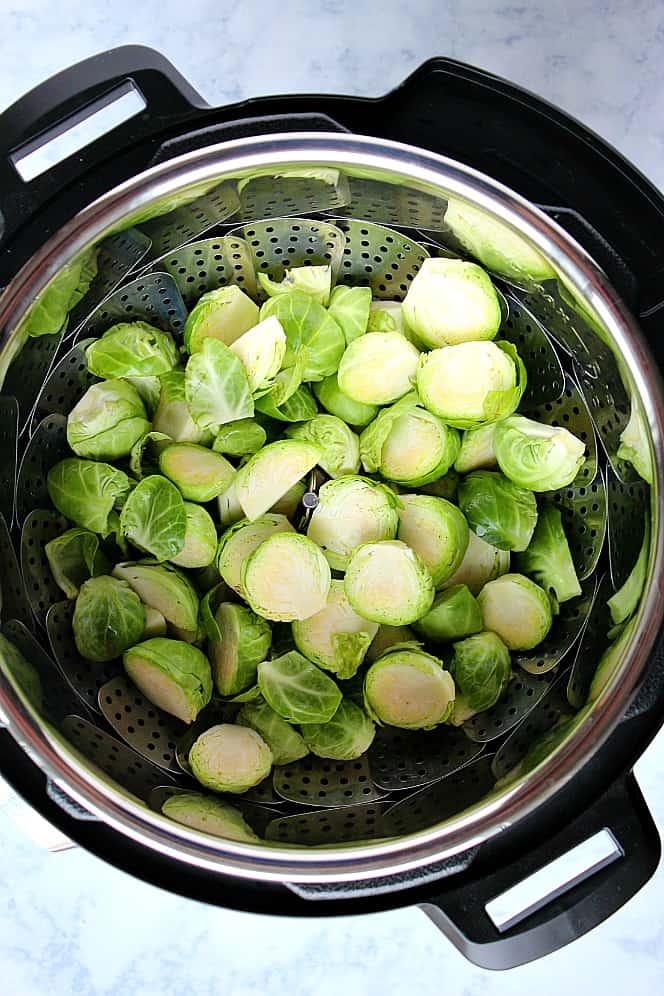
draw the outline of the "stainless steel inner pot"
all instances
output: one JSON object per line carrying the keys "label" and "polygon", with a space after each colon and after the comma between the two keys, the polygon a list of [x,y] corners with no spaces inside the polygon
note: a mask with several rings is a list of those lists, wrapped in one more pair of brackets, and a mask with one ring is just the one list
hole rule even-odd
{"label": "stainless steel inner pot", "polygon": [[[661,526],[664,408],[661,383],[642,336],[598,265],[555,223],[514,192],[461,164],[409,146],[343,134],[300,134],[244,139],[212,146],[180,157],[142,173],[90,205],[54,235],[6,287],[0,299],[0,327],[3,331],[0,365],[7,395],[21,382],[18,454],[32,452],[34,467],[23,456],[16,499],[7,515],[16,530],[39,505],[40,472],[43,492],[44,451],[57,444],[57,403],[47,427],[37,398],[66,356],[76,366],[75,343],[91,334],[99,334],[125,306],[155,308],[173,328],[180,313],[151,273],[171,274],[186,300],[187,278],[201,271],[187,246],[211,238],[229,238],[217,266],[218,282],[248,275],[253,268],[283,266],[277,249],[284,231],[304,255],[332,258],[343,280],[344,245],[328,244],[326,224],[355,235],[365,269],[348,276],[349,282],[369,281],[378,296],[400,300],[407,288],[413,243],[425,246],[427,252],[464,252],[443,220],[450,197],[472,206],[510,248],[502,257],[482,260],[498,279],[512,309],[521,308],[538,336],[545,327],[543,350],[552,343],[592,419],[604,494],[609,493],[608,543],[616,577],[624,576],[620,541],[635,479],[616,458],[616,441],[633,405],[639,407],[649,431],[655,478],[649,493],[641,491],[641,500],[651,518],[648,582],[620,667],[592,706],[579,711],[569,734],[534,770],[503,787],[485,786],[479,799],[459,790],[462,809],[426,826],[400,833],[345,840],[341,822],[333,823],[326,846],[287,845],[275,838],[256,846],[217,839],[171,822],[148,803],[154,786],[174,787],[173,771],[141,758],[134,782],[118,775],[89,748],[100,712],[77,711],[81,724],[51,712],[4,666],[0,675],[0,718],[11,734],[48,777],[54,792],[62,791],[87,814],[161,854],[215,873],[259,880],[309,884],[377,878],[428,866],[471,848],[532,813],[588,761],[620,721],[643,674],[661,619],[664,549]],[[84,300],[64,333],[26,341],[23,319],[51,279],[79,253],[101,242],[107,269],[94,299]],[[23,579],[4,546],[7,572],[18,600],[37,591],[37,617],[43,582],[24,559]],[[562,675],[576,656],[587,680],[602,648],[581,636],[560,664]],[[44,625],[37,625],[33,643],[27,630],[13,629],[24,650],[51,654]],[[304,240],[292,222],[314,217],[319,230]],[[126,770],[137,759],[119,743],[114,753]],[[385,245],[385,228],[362,235],[361,224],[387,226],[392,241]],[[555,364],[540,374],[540,387],[554,376]],[[464,769],[458,766],[453,785],[462,786]],[[136,747],[123,724],[115,730]],[[527,253],[534,267],[518,265]],[[40,521],[32,521],[39,540]]]}

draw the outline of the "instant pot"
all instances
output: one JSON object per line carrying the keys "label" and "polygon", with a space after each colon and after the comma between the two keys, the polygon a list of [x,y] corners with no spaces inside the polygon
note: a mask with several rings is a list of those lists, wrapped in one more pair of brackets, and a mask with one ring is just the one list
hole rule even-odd
{"label": "instant pot", "polygon": [[[664,357],[660,325],[664,315],[664,199],[639,172],[592,132],[544,101],[485,72],[445,59],[432,59],[386,97],[278,96],[211,109],[163,56],[133,45],[106,52],[61,73],[30,92],[0,116],[0,383],[0,539],[3,636],[20,654],[0,661],[0,773],[27,802],[72,840],[132,875],[196,900],[243,910],[298,916],[362,913],[417,903],[472,962],[490,968],[508,968],[555,950],[605,920],[651,878],[660,857],[660,838],[631,771],[664,717],[662,484],[664,411],[660,370]],[[551,642],[523,663],[501,707],[458,730],[444,729],[413,741],[384,730],[367,758],[350,770],[335,764],[283,771],[246,802],[246,815],[263,839],[259,845],[227,841],[170,822],[160,811],[164,798],[188,784],[176,758],[182,728],[141,699],[116,666],[95,667],[78,659],[71,637],[71,609],[51,580],[42,546],[62,526],[44,491],[46,472],[63,454],[66,413],[90,383],[83,352],[86,343],[123,316],[142,317],[178,334],[193,299],[228,281],[254,290],[257,270],[280,276],[289,264],[331,261],[340,282],[369,284],[378,298],[401,300],[423,257],[450,253],[475,256],[490,269],[505,299],[504,334],[516,343],[529,370],[529,410],[581,432],[590,454],[582,479],[558,496],[584,589],[574,611],[560,616]],[[499,922],[486,911],[492,900],[604,829],[610,831],[615,850],[555,892],[532,897],[521,914]],[[647,581],[637,614],[626,633],[617,669],[591,705],[586,700],[597,661],[608,642],[606,600],[628,577],[641,548],[646,519],[651,530]],[[28,324],[50,283],[95,243],[99,273],[61,328],[44,328],[28,337]],[[34,165],[64,134],[129,96],[141,109],[73,153]],[[618,455],[618,442],[638,410],[655,471],[649,488]],[[497,248],[489,258],[445,221],[450,201],[472,208]],[[574,714],[531,770],[522,763],[531,742]]]}

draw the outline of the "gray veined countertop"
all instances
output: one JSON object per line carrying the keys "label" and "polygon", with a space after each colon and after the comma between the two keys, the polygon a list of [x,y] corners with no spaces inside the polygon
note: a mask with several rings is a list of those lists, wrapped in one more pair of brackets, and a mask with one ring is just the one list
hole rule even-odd
{"label": "gray veined countertop", "polygon": [[[352,3],[347,0],[287,0],[276,6],[254,0],[232,5],[204,0],[192,4],[153,0],[80,3],[76,0],[0,0],[0,107],[56,71],[104,48],[139,42],[162,50],[212,104],[272,93],[325,91],[377,95],[393,87],[428,57],[444,54],[504,75],[562,106],[606,137],[656,182],[664,184],[664,88],[661,72],[664,20],[663,0],[557,0],[504,3],[493,0],[388,0]],[[551,996],[567,992],[613,996],[631,991],[659,993],[664,985],[664,869],[612,919],[574,945],[545,960],[507,974],[491,974],[468,965],[420,911],[414,909],[333,920],[263,918],[205,907],[137,882],[77,849],[46,855],[0,810],[0,990],[4,996],[254,996],[365,996],[369,992],[385,996],[459,994],[466,996],[511,996],[520,992]],[[660,734],[636,769],[656,822],[664,826],[664,734]]]}

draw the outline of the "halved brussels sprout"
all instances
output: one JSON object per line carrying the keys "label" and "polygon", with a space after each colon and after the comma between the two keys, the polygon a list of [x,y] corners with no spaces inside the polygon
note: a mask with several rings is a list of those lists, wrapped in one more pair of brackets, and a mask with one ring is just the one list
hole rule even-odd
{"label": "halved brussels sprout", "polygon": [[629,421],[620,437],[620,443],[617,453],[618,458],[629,462],[634,468],[642,479],[651,485],[653,484],[653,463],[648,441],[648,434],[644,417],[636,399],[632,396]]}
{"label": "halved brussels sprout", "polygon": [[144,604],[153,608],[160,612],[171,626],[184,631],[197,631],[198,625],[199,597],[191,581],[176,568],[169,565],[156,565],[148,563],[123,563],[115,566],[113,576],[128,583]]}
{"label": "halved brussels sprout", "polygon": [[248,330],[256,325],[259,319],[259,308],[236,284],[206,292],[199,300],[189,314],[184,329],[184,346],[192,354],[201,349],[206,338],[211,337],[228,345],[232,343]]}
{"label": "halved brussels sprout", "polygon": [[247,727],[228,724],[218,724],[205,731],[196,739],[189,752],[189,764],[194,776],[200,784],[214,791],[241,794],[263,781],[269,774],[272,766],[272,754],[266,743],[254,730]]}
{"label": "halved brussels sprout", "polygon": [[496,633],[510,650],[531,650],[544,640],[552,626],[552,613],[549,598],[546,592],[532,581],[521,574],[506,574],[486,584],[478,596],[478,601],[482,614],[485,629]]}
{"label": "halved brussels sprout", "polygon": [[107,572],[110,568],[109,562],[101,550],[98,536],[86,529],[74,527],[45,544],[44,549],[54,580],[69,600],[76,598],[83,583],[93,577]]}
{"label": "halved brussels sprout", "polygon": [[190,569],[208,567],[214,560],[216,555],[218,540],[216,527],[210,514],[200,505],[184,502],[185,520],[185,530],[183,546],[177,555],[167,558],[177,566]]}
{"label": "halved brussels sprout", "polygon": [[229,456],[238,457],[252,455],[264,446],[267,440],[267,434],[262,426],[252,419],[244,419],[226,424],[220,427],[213,444],[213,450]]}
{"label": "halved brussels sprout", "polygon": [[132,486],[127,475],[108,464],[74,458],[66,458],[53,466],[47,476],[48,494],[56,509],[65,517],[78,525],[106,537],[110,531],[109,520],[113,509],[122,505]]}
{"label": "halved brussels sprout", "polygon": [[234,480],[224,492],[217,497],[217,503],[220,521],[223,527],[228,527],[237,523],[244,518],[244,512],[240,504],[238,499]]}
{"label": "halved brussels sprout", "polygon": [[270,298],[296,291],[306,294],[319,304],[326,307],[330,301],[331,279],[331,268],[328,264],[294,267],[287,271],[280,282],[273,280],[264,272],[258,272],[257,276],[261,287]]}
{"label": "halved brussels sprout", "polygon": [[515,564],[521,572],[532,577],[548,593],[556,612],[558,603],[562,603],[581,594],[581,590],[563,526],[560,509],[547,503],[539,511],[537,523],[528,548],[516,556]]}
{"label": "halved brussels sprout", "polygon": [[285,429],[286,436],[311,442],[319,446],[321,454],[317,464],[332,478],[345,475],[356,474],[360,465],[360,442],[358,436],[338,417],[321,413],[308,421]]}
{"label": "halved brussels sprout", "polygon": [[377,471],[385,478],[398,483],[417,487],[432,482],[447,473],[454,461],[460,445],[458,433],[421,405],[416,392],[411,392],[393,405],[379,412],[378,416],[362,433],[360,439],[360,453],[365,471],[372,473]]}
{"label": "halved brussels sprout", "polygon": [[344,333],[332,316],[309,295],[301,291],[293,290],[269,299],[261,308],[261,320],[274,315],[280,321],[287,338],[287,349],[283,364],[288,368],[302,362],[301,381],[319,381],[336,371],[345,347]]}
{"label": "halved brussels sprout", "polygon": [[456,344],[473,340],[492,340],[498,332],[502,319],[499,299],[488,274],[474,263],[445,257],[425,259],[409,288],[403,303],[403,314],[409,326],[424,344],[432,348]]}
{"label": "halved brussels sprout", "polygon": [[526,550],[532,538],[538,515],[536,500],[532,492],[516,485],[500,473],[491,471],[475,471],[468,475],[460,482],[458,490],[458,503],[471,528],[479,538],[500,549],[520,552]]}
{"label": "halved brussels sprout", "polygon": [[314,392],[321,405],[331,414],[335,415],[350,425],[361,427],[369,424],[376,416],[378,412],[378,406],[365,404],[354,400],[343,393],[339,386],[336,373],[327,377],[322,381],[313,385]]}
{"label": "halved brussels sprout", "polygon": [[171,795],[162,805],[162,813],[173,821],[208,834],[225,839],[252,843],[261,840],[246,822],[241,812],[237,809],[220,800],[194,792],[185,792]]}
{"label": "halved brussels sprout", "polygon": [[177,487],[161,475],[152,475],[141,480],[127,498],[120,515],[120,531],[135,547],[160,561],[172,559],[183,550],[187,521],[185,506]]}
{"label": "halved brussels sprout", "polygon": [[139,596],[124,582],[108,576],[99,576],[82,583],[76,603],[72,623],[74,639],[79,653],[88,660],[96,662],[110,661],[117,657],[126,649],[141,639],[145,624],[145,612]]}
{"label": "halved brussels sprout", "polygon": [[106,379],[130,377],[137,378],[159,376],[168,372],[178,365],[178,351],[172,336],[142,321],[115,324],[107,330],[102,337],[91,344],[86,350],[86,360],[89,371],[99,377]]}
{"label": "halved brussels sprout", "polygon": [[520,401],[526,385],[526,370],[513,345],[508,342],[472,341],[421,354],[417,372],[417,389],[424,406],[449,424],[462,429],[473,428],[502,419],[514,412]]}
{"label": "halved brussels sprout", "polygon": [[441,586],[442,590],[461,584],[467,585],[473,595],[477,595],[486,583],[509,571],[510,565],[510,552],[498,549],[480,538],[470,529],[468,546],[458,569]]}
{"label": "halved brussels sprout", "polygon": [[345,594],[343,581],[332,580],[326,606],[319,612],[305,620],[293,622],[292,627],[293,635],[297,649],[315,663],[343,679],[351,678],[358,670],[371,643],[378,631],[378,625],[359,616],[351,607]]}
{"label": "halved brussels sprout", "polygon": [[294,485],[282,496],[278,499],[270,509],[271,513],[284,515],[293,523],[299,511],[302,511],[302,500],[307,489],[304,481],[299,481]]}
{"label": "halved brussels sprout", "polygon": [[218,548],[217,565],[220,575],[229,587],[242,597],[246,597],[245,589],[241,578],[243,565],[250,555],[270,536],[276,533],[294,532],[293,527],[286,517],[280,514],[266,513],[252,522],[241,520],[226,531],[221,537]]}
{"label": "halved brussels sprout", "polygon": [[198,649],[183,641],[157,637],[141,643],[125,651],[123,660],[125,672],[142,693],[152,704],[188,724],[194,721],[199,713],[212,699],[212,681],[210,665],[206,656]]}
{"label": "halved brussels sprout", "polygon": [[377,543],[366,543],[356,549],[350,559],[344,581],[346,595],[353,609],[364,618],[383,624],[395,626],[407,625],[427,614],[433,602],[435,591],[431,576],[422,560],[411,548],[401,541],[386,541]]}
{"label": "halved brussels sprout", "polygon": [[159,403],[153,421],[153,431],[168,435],[173,442],[187,442],[205,444],[212,438],[210,431],[196,424],[193,419],[186,401],[185,384],[185,370],[175,369],[168,374],[164,375],[160,378],[161,391]]}
{"label": "halved brussels sprout", "polygon": [[228,696],[234,695],[245,690],[256,683],[257,666],[267,655],[270,648],[272,636],[269,624],[246,607],[223,601],[218,607],[215,614],[215,621],[221,635],[221,641],[210,640],[208,648],[215,687],[221,695]]}
{"label": "halved brussels sprout", "polygon": [[546,425],[521,416],[511,416],[497,424],[494,439],[496,459],[503,474],[519,486],[538,492],[554,490],[565,487],[575,479],[585,460],[585,443],[564,428]]}
{"label": "halved brussels sprout", "polygon": [[326,483],[319,489],[319,501],[312,515],[307,532],[308,537],[321,547],[332,569],[342,571],[346,569],[351,555],[360,544],[375,541],[392,539],[396,537],[398,526],[397,498],[389,488],[368,479],[357,476],[345,476]]}
{"label": "halved brussels sprout", "polygon": [[480,632],[454,644],[454,653],[450,668],[457,691],[455,705],[451,719],[453,724],[458,725],[474,714],[492,707],[499,699],[509,680],[511,672],[511,659],[508,649],[497,634],[493,632]]}
{"label": "halved brussels sprout", "polygon": [[341,761],[358,759],[370,748],[375,736],[375,727],[373,722],[359,706],[350,699],[343,699],[333,717],[327,723],[302,724],[301,729],[305,744],[314,755],[323,758]]}
{"label": "halved brussels sprout", "polygon": [[458,473],[465,474],[478,469],[489,469],[495,467],[497,463],[494,445],[495,434],[498,423],[490,423],[477,428],[464,431],[461,438],[461,445],[453,467]]}
{"label": "halved brussels sprout", "polygon": [[261,392],[269,389],[281,367],[286,351],[286,336],[280,322],[274,316],[270,316],[259,323],[233,342],[229,348],[243,362],[247,376],[251,393]]}
{"label": "halved brussels sprout", "polygon": [[435,643],[456,641],[480,632],[483,627],[482,615],[478,603],[466,585],[460,584],[451,587],[437,595],[429,612],[413,625],[417,633]]}
{"label": "halved brussels sprout", "polygon": [[265,539],[243,564],[241,579],[247,600],[256,613],[270,620],[288,622],[307,618],[321,611],[326,604],[331,582],[330,568],[321,550],[310,540],[293,532],[278,532]]}
{"label": "halved brussels sprout", "polygon": [[269,510],[288,490],[305,476],[318,462],[321,456],[321,449],[317,444],[299,440],[282,440],[268,445],[251,457],[238,472],[235,483],[237,497],[248,519],[254,520]]}
{"label": "halved brussels sprout", "polygon": [[469,543],[469,530],[467,522],[459,508],[444,499],[425,495],[400,495],[398,538],[416,552],[426,567],[436,587],[446,581],[460,566]]}
{"label": "halved brussels sprout", "polygon": [[129,455],[133,446],[150,428],[143,403],[136,389],[125,381],[120,379],[105,381],[92,385],[69,413],[67,421],[67,442],[77,456],[101,460],[112,460]]}
{"label": "halved brussels sprout", "polygon": [[342,694],[335,682],[326,674],[297,651],[290,651],[278,657],[261,663],[258,668],[258,682],[262,695],[274,711],[284,719],[292,723],[324,723],[329,721],[335,713],[342,699]]}
{"label": "halved brussels sprout", "polygon": [[372,663],[380,657],[384,655],[389,649],[398,645],[407,644],[417,644],[417,639],[415,633],[409,627],[403,626],[395,626],[379,625],[378,631],[365,655],[365,662]]}
{"label": "halved brussels sprout", "polygon": [[346,345],[365,333],[367,329],[372,298],[371,289],[366,287],[352,287],[340,285],[334,288],[331,295],[328,310],[341,328],[344,334]]}
{"label": "halved brussels sprout", "polygon": [[418,368],[419,350],[403,336],[396,332],[384,333],[377,332],[357,338],[346,349],[338,366],[337,376],[339,389],[354,401],[370,405],[385,405],[394,402],[412,390]]}
{"label": "halved brussels sprout", "polygon": [[365,705],[370,715],[379,723],[406,729],[431,729],[447,720],[453,708],[455,696],[455,685],[451,674],[443,668],[442,661],[416,647],[391,650],[373,663],[366,674],[364,688]]}
{"label": "halved brussels sprout", "polygon": [[646,583],[648,562],[650,551],[650,522],[648,514],[645,519],[643,540],[637,560],[629,575],[623,584],[607,602],[614,625],[618,625],[624,622],[632,616],[638,605]]}
{"label": "halved brussels sprout", "polygon": [[175,484],[184,498],[190,501],[207,502],[222,494],[232,483],[236,474],[235,468],[220,453],[216,453],[203,446],[190,443],[174,443],[159,454],[159,466],[162,474]]}
{"label": "halved brussels sprout", "polygon": [[185,397],[192,418],[199,427],[216,434],[221,425],[254,416],[254,404],[247,374],[242,360],[234,354],[230,347],[214,339],[205,339],[199,351],[189,358],[185,371]]}
{"label": "halved brussels sprout", "polygon": [[278,765],[291,764],[307,755],[309,750],[302,736],[284,719],[280,716],[265,702],[261,700],[244,704],[237,717],[236,721],[239,725],[249,727],[257,732],[267,744],[273,754],[273,764]]}

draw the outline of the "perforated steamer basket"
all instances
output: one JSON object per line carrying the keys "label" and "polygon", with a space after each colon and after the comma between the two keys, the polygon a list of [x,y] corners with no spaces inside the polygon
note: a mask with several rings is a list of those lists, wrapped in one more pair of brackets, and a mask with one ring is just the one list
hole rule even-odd
{"label": "perforated steamer basket", "polygon": [[[5,230],[25,256],[0,298],[2,341],[0,548],[2,552],[2,632],[32,667],[28,678],[7,660],[0,661],[0,712],[9,737],[3,772],[22,789],[17,765],[45,775],[48,814],[94,850],[174,890],[239,907],[314,914],[420,902],[469,958],[501,968],[552,950],[604,918],[651,875],[659,855],[658,838],[631,776],[629,748],[653,735],[651,706],[659,694],[652,652],[661,624],[661,480],[664,409],[657,367],[633,319],[595,260],[543,211],[484,174],[418,147],[348,133],[284,131],[196,146],[126,180],[47,230],[41,245],[8,209]],[[503,295],[502,337],[515,341],[528,370],[529,386],[520,410],[544,421],[568,426],[585,440],[589,460],[569,489],[540,497],[561,507],[583,592],[563,608],[545,645],[514,659],[514,677],[500,703],[457,730],[445,727],[422,735],[382,728],[366,757],[343,765],[310,758],[274,771],[274,777],[238,801],[261,844],[231,842],[176,825],[159,812],[168,795],[196,785],[187,774],[187,748],[198,731],[228,715],[228,704],[215,702],[190,731],[146,702],[123,676],[119,663],[92,665],[79,659],[71,636],[71,608],[51,579],[42,547],[68,525],[49,504],[44,477],[66,451],[66,413],[94,380],[85,369],[84,348],[122,317],[142,318],[179,335],[192,302],[205,291],[233,281],[258,298],[257,272],[279,278],[288,266],[330,262],[336,283],[369,285],[377,298],[400,301],[427,255],[469,255],[444,220],[450,198],[473,206],[519,251],[484,259]],[[486,899],[603,826],[610,826],[624,857],[517,924],[499,929],[485,915]],[[606,600],[626,579],[641,548],[645,518],[651,522],[648,580],[620,667],[592,706],[584,706],[597,661],[609,642]],[[98,246],[99,273],[62,330],[27,339],[25,316],[56,274],[93,244]],[[645,418],[656,476],[650,489],[616,453],[633,406]],[[533,740],[575,714],[569,733],[534,770],[509,781]],[[534,271],[516,263],[525,252],[538,261]],[[644,677],[649,694],[633,703]],[[187,90],[169,66],[171,85]]]}

